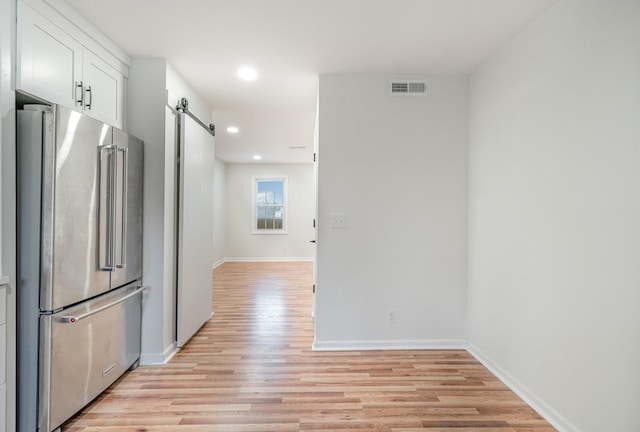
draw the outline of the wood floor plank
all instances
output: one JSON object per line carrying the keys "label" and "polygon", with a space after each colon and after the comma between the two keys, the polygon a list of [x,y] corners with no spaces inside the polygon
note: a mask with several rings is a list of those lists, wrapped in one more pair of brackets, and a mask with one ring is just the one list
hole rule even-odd
{"label": "wood floor plank", "polygon": [[167,365],[141,367],[127,374],[62,427],[64,432],[265,432],[269,431],[340,432],[368,431],[375,432],[459,431],[472,432],[551,432],[555,430],[466,351],[380,351],[312,352],[313,326],[311,303],[312,267],[310,263],[226,263],[216,269],[213,276],[213,317]]}

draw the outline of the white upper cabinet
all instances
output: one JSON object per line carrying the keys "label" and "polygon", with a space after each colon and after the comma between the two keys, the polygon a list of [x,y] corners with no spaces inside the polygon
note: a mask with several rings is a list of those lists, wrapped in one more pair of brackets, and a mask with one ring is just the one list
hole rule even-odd
{"label": "white upper cabinet", "polygon": [[16,87],[43,99],[67,106],[76,106],[77,94],[76,84],[82,82],[82,45],[54,24],[25,4],[21,11],[21,30],[18,48],[20,61],[18,70]]}
{"label": "white upper cabinet", "polygon": [[86,111],[92,116],[106,123],[122,128],[124,105],[124,76],[117,71],[107,63],[89,50],[85,50],[83,54],[83,99],[82,103]]}
{"label": "white upper cabinet", "polygon": [[60,104],[85,113],[99,120],[120,128],[124,128],[124,104],[126,76],[128,72],[128,65],[107,51],[102,45],[95,42],[94,35],[88,34],[87,25],[80,29],[76,23],[83,21],[77,16],[69,17],[73,10],[56,10],[50,1],[34,0],[18,1],[18,20],[16,89],[48,102]]}

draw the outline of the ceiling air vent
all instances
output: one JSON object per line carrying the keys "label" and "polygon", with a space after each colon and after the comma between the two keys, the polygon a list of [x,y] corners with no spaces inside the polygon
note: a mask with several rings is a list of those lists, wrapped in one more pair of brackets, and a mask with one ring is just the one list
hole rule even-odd
{"label": "ceiling air vent", "polygon": [[408,96],[427,96],[427,82],[419,80],[390,80],[389,83],[389,95]]}

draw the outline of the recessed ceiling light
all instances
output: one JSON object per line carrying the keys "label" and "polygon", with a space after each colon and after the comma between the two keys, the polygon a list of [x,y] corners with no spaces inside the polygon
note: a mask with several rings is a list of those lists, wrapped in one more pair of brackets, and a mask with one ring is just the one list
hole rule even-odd
{"label": "recessed ceiling light", "polygon": [[242,67],[244,68],[240,68],[238,72],[238,76],[243,79],[249,81],[255,80],[257,77],[257,72],[255,69],[248,67]]}
{"label": "recessed ceiling light", "polygon": [[239,129],[237,127],[233,126],[229,126],[228,128],[227,126],[227,132],[234,134],[239,132]]}
{"label": "recessed ceiling light", "polygon": [[254,155],[253,158],[255,160],[259,160],[263,158],[259,155]]}

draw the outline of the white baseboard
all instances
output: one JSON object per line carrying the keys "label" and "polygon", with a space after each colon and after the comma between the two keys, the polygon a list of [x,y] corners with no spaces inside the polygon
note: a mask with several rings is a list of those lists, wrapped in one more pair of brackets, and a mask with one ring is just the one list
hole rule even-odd
{"label": "white baseboard", "polygon": [[212,269],[215,269],[221,265],[226,261],[224,257],[213,264]]}
{"label": "white baseboard", "polygon": [[314,260],[313,257],[229,257],[224,259],[224,262],[311,262]]}
{"label": "white baseboard", "polygon": [[394,340],[348,341],[313,341],[312,351],[339,351],[362,350],[466,350],[466,343],[464,339],[434,339],[432,340]]}
{"label": "white baseboard", "polygon": [[485,355],[475,346],[471,343],[467,343],[467,351],[481,363],[501,381],[506,385],[526,403],[560,432],[580,432],[580,430],[549,405],[537,396],[500,366]]}
{"label": "white baseboard", "polygon": [[167,347],[163,353],[141,353],[140,360],[140,365],[163,365],[168,363],[171,359],[179,350],[175,342]]}

